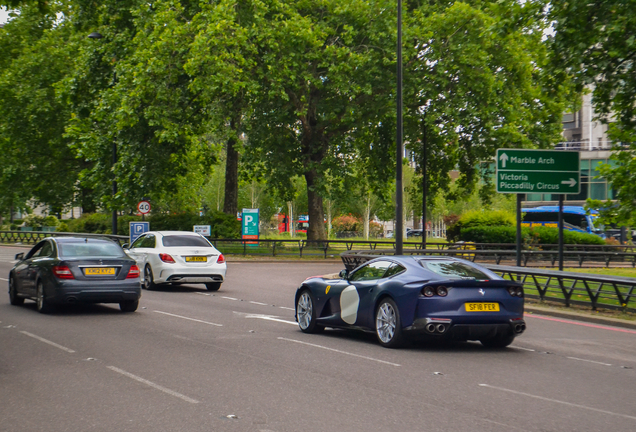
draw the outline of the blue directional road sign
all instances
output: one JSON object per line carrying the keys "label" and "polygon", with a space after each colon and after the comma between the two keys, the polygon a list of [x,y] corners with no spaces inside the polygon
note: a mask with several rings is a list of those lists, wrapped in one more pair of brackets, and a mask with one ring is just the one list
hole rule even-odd
{"label": "blue directional road sign", "polygon": [[130,234],[130,242],[131,244],[140,236],[144,233],[149,231],[149,222],[129,222]]}

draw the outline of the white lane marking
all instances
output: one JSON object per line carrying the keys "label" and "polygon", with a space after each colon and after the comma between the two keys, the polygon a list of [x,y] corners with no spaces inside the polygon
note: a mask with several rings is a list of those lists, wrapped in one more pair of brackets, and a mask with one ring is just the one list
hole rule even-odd
{"label": "white lane marking", "polygon": [[107,366],[107,368],[142,383],[173,396],[177,397],[187,402],[195,404],[200,402],[196,400],[174,391],[159,385],[145,379],[132,374],[116,367],[112,366]]}
{"label": "white lane marking", "polygon": [[277,338],[280,340],[282,340],[296,343],[314,347],[323,349],[347,355],[360,358],[377,362],[393,366],[399,367],[402,365],[394,363],[361,355],[347,352],[327,347],[315,344],[305,342],[297,340],[280,337]]}
{"label": "white lane marking", "polygon": [[601,365],[608,366],[612,366],[612,364],[605,363],[597,361],[590,360],[573,357],[566,357],[566,358],[579,361],[588,362]]}
{"label": "white lane marking", "polygon": [[[254,314],[247,314],[246,313],[245,318],[252,318],[265,320],[284,323],[291,324],[295,326],[299,325],[296,322],[285,320],[278,318],[275,316],[268,315]],[[239,311],[234,313],[239,313],[240,315]]]}
{"label": "white lane marking", "polygon": [[296,309],[287,307],[281,306],[279,307],[279,308],[287,310],[296,311],[294,310]]}
{"label": "white lane marking", "polygon": [[208,296],[212,295],[207,293],[196,292],[196,294]]}
{"label": "white lane marking", "polygon": [[604,410],[586,406],[563,401],[531,394],[489,385],[487,384],[479,384],[479,386],[498,390],[506,392],[529,397],[546,401],[556,403],[558,403],[569,406],[606,414],[630,419],[632,420],[636,420],[636,417]]}
{"label": "white lane marking", "polygon": [[4,281],[8,281],[8,279],[2,278],[0,278],[0,280]]}
{"label": "white lane marking", "polygon": [[533,352],[537,351],[536,350],[522,347],[516,346],[510,346],[511,348],[523,350]]}
{"label": "white lane marking", "polygon": [[187,317],[173,314],[161,311],[159,311],[155,310],[155,312],[166,315],[170,316],[184,319],[196,322],[198,322],[215,326],[224,326],[221,324],[219,324],[205,321]]}
{"label": "white lane marking", "polygon": [[221,298],[230,300],[239,301],[237,300],[239,299],[230,297],[222,296],[221,296]]}
{"label": "white lane marking", "polygon": [[263,305],[267,306],[269,304],[253,301],[249,301],[249,303],[259,305]]}
{"label": "white lane marking", "polygon": [[28,336],[41,341],[55,347],[60,349],[69,353],[75,353],[75,351],[51,341],[41,337],[25,331],[21,331],[19,332]]}

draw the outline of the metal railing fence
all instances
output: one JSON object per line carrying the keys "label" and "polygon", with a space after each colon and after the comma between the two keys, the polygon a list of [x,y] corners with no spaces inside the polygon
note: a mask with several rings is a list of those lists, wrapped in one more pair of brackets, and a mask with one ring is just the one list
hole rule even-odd
{"label": "metal railing fence", "polygon": [[[396,242],[388,240],[326,240],[314,241],[303,239],[291,239],[287,240],[269,239],[249,240],[208,238],[223,254],[228,255],[315,258],[337,258],[341,253],[354,250],[365,249],[372,253],[394,254]],[[506,262],[516,262],[516,250],[514,244],[502,243],[465,243],[427,242],[427,248],[423,250],[421,241],[404,241],[404,254],[455,256],[481,263],[499,265]],[[618,265],[636,267],[636,247],[632,245],[579,245],[569,244],[564,246],[564,257],[568,266],[601,265],[605,266]],[[0,231],[0,243],[17,243],[32,245],[48,236],[82,236],[105,237],[115,240],[122,244],[128,242],[128,236],[116,236],[105,234],[57,233],[30,231]],[[553,267],[557,265],[558,255],[558,245],[547,244],[530,247],[521,251],[523,267],[534,266]]]}
{"label": "metal railing fence", "polygon": [[[524,287],[524,292],[527,297],[558,302],[567,306],[576,305],[591,307],[594,311],[600,308],[636,312],[636,308],[630,307],[636,300],[636,278],[593,275],[594,274],[569,272],[511,266],[489,265],[484,266],[504,278],[522,283]],[[368,251],[360,251],[358,252],[346,252],[340,255],[346,269],[350,271],[367,261],[382,255]]]}

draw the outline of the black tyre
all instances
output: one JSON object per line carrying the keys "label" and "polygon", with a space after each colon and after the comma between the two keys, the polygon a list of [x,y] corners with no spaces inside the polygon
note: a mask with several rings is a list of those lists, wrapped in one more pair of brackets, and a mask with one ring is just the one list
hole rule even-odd
{"label": "black tyre", "polygon": [[508,346],[512,343],[515,338],[515,334],[511,334],[507,335],[499,335],[495,337],[481,340],[480,341],[482,345],[488,348],[504,348]]}
{"label": "black tyre", "polygon": [[404,337],[402,332],[400,315],[396,303],[390,298],[384,298],[377,307],[375,317],[375,330],[378,341],[383,346],[389,348],[396,348],[402,346],[404,343]]}
{"label": "black tyre", "polygon": [[296,314],[300,330],[306,333],[318,333],[323,331],[324,327],[317,324],[316,321],[317,315],[315,307],[315,299],[308,289],[302,291],[298,298],[296,306]]}
{"label": "black tyre", "polygon": [[210,282],[212,283],[207,283],[205,284],[208,291],[217,291],[219,290],[221,286],[221,282]]}
{"label": "black tyre", "polygon": [[139,304],[139,300],[134,300],[136,301],[131,301],[123,302],[119,303],[120,309],[123,312],[135,312],[137,309]]}
{"label": "black tyre", "polygon": [[144,289],[151,290],[157,287],[156,283],[155,285],[151,267],[148,265],[146,265],[144,271],[144,275],[143,284],[142,286]]}
{"label": "black tyre", "polygon": [[9,290],[10,304],[13,305],[17,306],[25,304],[24,303],[24,298],[18,296],[15,284],[14,276],[10,276],[9,283]]}
{"label": "black tyre", "polygon": [[49,313],[53,311],[53,307],[46,299],[44,290],[44,286],[41,280],[37,282],[36,301],[36,307],[37,311],[43,314]]}

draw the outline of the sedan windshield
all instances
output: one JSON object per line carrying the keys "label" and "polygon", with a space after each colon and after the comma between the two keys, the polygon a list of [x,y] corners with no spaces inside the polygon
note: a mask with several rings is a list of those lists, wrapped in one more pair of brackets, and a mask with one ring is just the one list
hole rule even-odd
{"label": "sedan windshield", "polygon": [[201,247],[212,247],[208,241],[202,237],[190,235],[172,235],[168,236],[164,236],[162,240],[163,246],[168,247],[182,247],[186,246]]}
{"label": "sedan windshield", "polygon": [[60,257],[67,258],[90,257],[106,257],[110,258],[117,257],[124,257],[125,255],[120,246],[110,242],[100,242],[64,243],[62,242],[58,244],[60,253]]}
{"label": "sedan windshield", "polygon": [[427,269],[435,273],[446,277],[455,278],[473,278],[479,280],[485,280],[490,279],[490,276],[477,269],[467,264],[455,261],[428,261],[420,260],[420,264]]}

